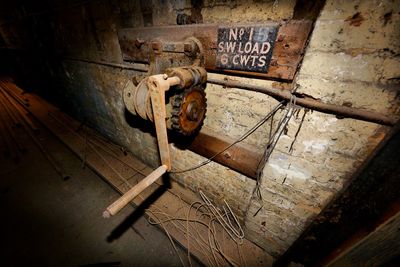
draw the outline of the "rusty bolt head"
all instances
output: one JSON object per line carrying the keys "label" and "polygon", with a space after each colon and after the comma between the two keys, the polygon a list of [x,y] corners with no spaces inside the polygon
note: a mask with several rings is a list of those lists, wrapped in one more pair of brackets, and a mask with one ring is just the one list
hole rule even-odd
{"label": "rusty bolt head", "polygon": [[161,53],[162,49],[162,44],[159,42],[154,41],[154,42],[151,43],[151,48],[152,48],[154,52],[159,53]]}
{"label": "rusty bolt head", "polygon": [[184,52],[189,55],[195,55],[195,54],[197,51],[197,47],[196,43],[192,41],[189,41],[184,43]]}
{"label": "rusty bolt head", "polygon": [[226,150],[223,154],[223,155],[226,159],[230,159],[232,157],[230,153],[227,151]]}
{"label": "rusty bolt head", "polygon": [[186,42],[185,44],[184,42],[184,52],[189,52],[189,53],[193,51],[193,48],[191,43],[190,42]]}
{"label": "rusty bolt head", "polygon": [[141,39],[137,38],[134,42],[135,46],[138,48],[140,48],[142,45],[143,43],[144,45],[145,41]]}

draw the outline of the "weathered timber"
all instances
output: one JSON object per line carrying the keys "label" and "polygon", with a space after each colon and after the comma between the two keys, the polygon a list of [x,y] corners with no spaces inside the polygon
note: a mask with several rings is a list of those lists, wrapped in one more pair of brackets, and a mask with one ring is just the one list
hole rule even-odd
{"label": "weathered timber", "polygon": [[326,264],[327,267],[358,266],[399,266],[397,265],[387,265],[387,262],[400,254],[400,250],[399,246],[400,242],[400,210],[398,213],[381,225],[367,236],[348,249],[344,251],[330,263]]}
{"label": "weathered timber", "polygon": [[[253,146],[242,144],[237,144],[223,153],[215,157],[213,160],[221,164],[252,178],[256,178],[256,172],[258,164],[262,156],[262,151]],[[208,129],[199,133],[189,147],[189,149],[198,154],[208,158],[213,156],[224,149],[235,141],[235,140],[226,136],[217,135],[217,134]]]}

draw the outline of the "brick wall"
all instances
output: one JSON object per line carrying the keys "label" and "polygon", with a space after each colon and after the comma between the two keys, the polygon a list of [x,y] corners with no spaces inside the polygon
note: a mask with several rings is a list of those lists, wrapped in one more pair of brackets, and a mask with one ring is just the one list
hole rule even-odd
{"label": "brick wall", "polygon": [[[287,131],[281,138],[265,169],[261,184],[262,203],[251,198],[256,182],[214,162],[192,172],[171,176],[187,188],[196,192],[201,189],[215,201],[220,204],[224,199],[234,208],[245,228],[247,238],[255,242],[272,255],[277,256],[284,252],[312,220],[346,183],[354,171],[381,139],[387,129],[375,124],[349,119],[341,119],[317,112],[307,112],[296,140],[294,140],[305,111],[301,109],[290,121]],[[328,1],[317,21],[296,82],[297,91],[329,103],[351,105],[358,108],[366,108],[389,114],[398,112],[398,91],[400,71],[399,53],[400,35],[399,1],[332,1]],[[130,121],[129,115],[125,114],[122,99],[122,90],[126,80],[139,73],[90,63],[64,60],[62,64],[51,70],[56,86],[53,90],[76,117],[86,120],[101,132],[129,149],[137,156],[155,168],[159,163],[158,153],[152,124],[138,120]],[[57,13],[54,24],[56,44],[68,57],[116,62],[122,61],[116,33],[119,24],[126,27],[143,26],[149,17],[144,18],[139,1],[125,1],[115,4],[104,1],[82,7],[73,7]],[[275,106],[277,101],[263,94],[208,84],[206,91],[208,102],[207,118],[204,126],[218,133],[237,139]],[[291,19],[296,1],[281,1],[205,1],[201,12],[203,23],[260,22],[270,19]],[[152,25],[175,25],[177,14],[192,15],[190,1],[150,1]],[[172,145],[173,169],[183,169],[201,162],[204,158],[187,150],[181,150]],[[268,138],[270,125],[265,124],[244,142],[263,150]],[[278,86],[270,81],[234,77],[250,84]],[[4,41],[13,43],[6,33],[4,24],[0,27]],[[280,111],[276,117],[275,122],[283,115]],[[209,74],[214,77],[226,77],[218,74]],[[293,151],[288,151],[293,142]]]}
{"label": "brick wall", "polygon": [[[305,115],[305,120],[294,144],[292,153],[288,153],[288,148],[292,141],[301,120],[301,114],[290,123],[287,135],[283,137],[271,159],[265,168],[262,187],[265,201],[264,207],[255,218],[251,215],[260,207],[256,201],[251,203],[246,219],[246,228],[249,236],[273,254],[282,252],[295,240],[307,224],[346,183],[354,171],[366,157],[371,150],[381,139],[386,129],[375,124],[349,119],[339,119],[334,116],[315,112],[310,112]],[[397,111],[398,107],[398,90],[400,69],[399,54],[400,37],[399,14],[399,2],[387,1],[328,1],[317,21],[297,80],[298,92],[312,96],[328,103],[349,105],[359,108],[366,108],[389,114]]]}

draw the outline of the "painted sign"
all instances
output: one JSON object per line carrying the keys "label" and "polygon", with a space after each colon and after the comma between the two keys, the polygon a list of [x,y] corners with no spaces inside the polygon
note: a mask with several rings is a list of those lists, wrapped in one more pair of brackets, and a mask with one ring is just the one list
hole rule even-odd
{"label": "painted sign", "polygon": [[226,27],[218,29],[217,54],[216,62],[217,68],[248,71],[255,72],[261,72],[266,73],[270,64],[271,59],[277,33],[277,26],[256,26],[254,27]]}

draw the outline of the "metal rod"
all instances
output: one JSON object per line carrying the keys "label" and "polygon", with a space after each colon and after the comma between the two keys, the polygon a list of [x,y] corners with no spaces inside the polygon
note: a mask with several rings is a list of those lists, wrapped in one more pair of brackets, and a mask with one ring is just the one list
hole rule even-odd
{"label": "metal rod", "polygon": [[[397,122],[399,118],[382,114],[377,112],[372,111],[325,103],[322,102],[309,97],[296,97],[296,104],[300,106],[321,112],[370,122],[385,125],[392,126]],[[232,80],[224,80],[212,78],[208,78],[207,82],[227,87],[231,87],[264,93],[276,98],[289,100],[294,96],[291,92],[257,85],[251,85]],[[148,68],[140,66],[130,66],[126,64],[112,63],[111,62],[87,60],[83,59],[73,59],[67,58],[66,60],[80,61],[89,63],[98,64],[132,70],[147,72]]]}
{"label": "metal rod", "polygon": [[48,161],[52,166],[57,173],[63,180],[67,180],[71,176],[66,173],[58,162],[43,146],[40,142],[34,135],[26,124],[24,124],[24,127],[26,131],[31,138],[42,153]]}
{"label": "metal rod", "polygon": [[[0,117],[0,137],[4,144],[3,151],[5,156],[9,157],[16,160],[17,158],[18,160],[18,155],[14,148],[13,142],[10,135],[9,134],[7,129],[6,128],[5,122],[3,122],[3,120],[1,116]],[[2,107],[0,104],[0,112]]]}
{"label": "metal rod", "polygon": [[251,85],[237,81],[231,80],[224,80],[212,78],[206,79],[210,83],[220,85],[226,87],[245,89],[246,90],[264,93],[273,97],[276,98],[290,101],[294,97],[296,97],[296,105],[297,105],[314,110],[325,113],[371,122],[384,125],[393,126],[399,119],[398,117],[385,115],[380,113],[368,110],[354,108],[324,103],[309,97],[300,97],[286,90],[282,90],[256,85]]}
{"label": "metal rod", "polygon": [[133,65],[116,63],[104,61],[99,61],[83,59],[67,58],[62,59],[64,60],[75,61],[89,63],[93,64],[97,64],[106,66],[115,67],[123,69],[133,70],[135,71],[146,72],[150,69],[149,68],[145,66],[135,64]]}
{"label": "metal rod", "polygon": [[163,165],[159,167],[133,187],[108,207],[106,209],[103,213],[103,218],[108,218],[116,214],[130,202],[138,195],[152,184],[167,171],[167,165]]}
{"label": "metal rod", "polygon": [[[296,104],[300,106],[321,112],[370,122],[385,125],[392,126],[397,122],[399,118],[392,116],[385,115],[380,113],[368,110],[360,109],[337,105],[325,103],[322,102],[309,97],[296,97]],[[208,78],[207,81],[211,83],[224,86],[237,88],[264,93],[276,98],[288,100],[289,101],[295,95],[288,91],[271,88],[255,85],[251,85],[232,80],[224,80],[212,78]],[[135,66],[131,66],[124,64],[113,63],[100,61],[94,61],[75,59],[67,59],[69,60],[73,60],[116,67],[125,69],[129,69],[146,72],[148,69],[144,67]]]}

